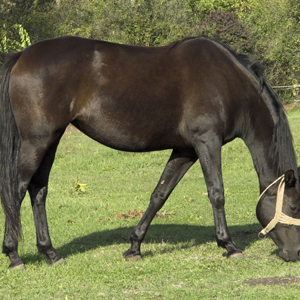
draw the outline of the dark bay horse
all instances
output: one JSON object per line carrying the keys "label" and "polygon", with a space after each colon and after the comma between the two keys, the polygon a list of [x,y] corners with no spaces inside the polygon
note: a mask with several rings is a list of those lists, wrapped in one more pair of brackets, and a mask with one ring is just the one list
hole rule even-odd
{"label": "dark bay horse", "polygon": [[[284,211],[291,217],[300,218],[299,211],[298,173],[290,129],[280,101],[263,75],[258,64],[236,54],[225,46],[208,38],[190,38],[162,47],[142,47],[123,45],[75,37],[63,37],[37,43],[18,53],[9,54],[4,65],[1,84],[0,138],[1,142],[1,198],[6,218],[3,251],[10,259],[10,267],[21,268],[25,266],[18,254],[18,238],[20,234],[20,207],[26,191],[30,194],[36,230],[38,251],[46,256],[49,264],[63,262],[63,258],[53,249],[48,229],[45,207],[49,174],[58,144],[67,126],[71,123],[88,136],[105,145],[119,150],[135,152],[174,149],[154,191],[151,195],[150,203],[145,213],[130,235],[131,246],[124,254],[126,259],[140,259],[140,247],[149,226],[157,211],[161,208],[176,185],[198,158],[204,174],[215,223],[217,245],[227,249],[227,257],[240,256],[242,251],[233,243],[227,228],[224,207],[224,192],[221,168],[221,146],[237,137],[242,139],[250,150],[259,180],[260,192],[285,172],[285,187]],[[300,241],[300,226],[288,226],[278,223],[272,231],[272,237],[280,249],[282,258],[295,261],[299,259]],[[275,213],[276,189],[272,186],[261,199],[258,214],[260,222],[265,226]]]}

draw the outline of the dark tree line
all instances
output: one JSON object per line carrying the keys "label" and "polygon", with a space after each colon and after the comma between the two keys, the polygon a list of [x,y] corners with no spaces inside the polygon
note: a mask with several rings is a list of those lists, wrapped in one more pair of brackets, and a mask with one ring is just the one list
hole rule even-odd
{"label": "dark tree line", "polygon": [[300,82],[300,0],[226,0],[104,0],[3,0],[0,4],[0,65],[6,52],[17,51],[37,41],[64,35],[73,35],[135,45],[154,46],[164,45],[189,36],[198,36],[205,35],[216,39],[237,50],[261,61],[265,67],[265,73],[274,86],[295,85],[294,89],[280,91],[281,97],[286,100],[294,99],[299,96],[299,91],[296,87]]}

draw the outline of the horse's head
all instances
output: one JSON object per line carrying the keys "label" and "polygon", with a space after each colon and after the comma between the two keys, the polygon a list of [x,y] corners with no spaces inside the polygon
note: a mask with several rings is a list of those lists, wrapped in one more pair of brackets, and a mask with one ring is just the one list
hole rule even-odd
{"label": "horse's head", "polygon": [[[258,220],[264,228],[260,234],[265,235],[268,233],[279,248],[279,256],[286,261],[295,261],[300,260],[300,195],[297,180],[293,170],[289,170],[285,174],[272,184],[263,192],[257,205],[256,212]],[[276,186],[278,185],[278,189],[274,187]],[[279,181],[279,186],[276,182]]]}

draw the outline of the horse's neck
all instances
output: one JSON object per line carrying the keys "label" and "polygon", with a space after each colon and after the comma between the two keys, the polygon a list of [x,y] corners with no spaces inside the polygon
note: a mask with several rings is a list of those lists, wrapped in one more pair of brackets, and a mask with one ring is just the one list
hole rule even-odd
{"label": "horse's neck", "polygon": [[[298,175],[296,159],[292,141],[292,137],[288,127],[278,132],[274,133],[276,136],[276,141],[273,140],[273,135],[269,127],[269,130],[262,125],[260,130],[254,131],[246,138],[244,140],[251,154],[254,166],[259,179],[260,191],[261,192],[272,182],[289,170],[294,170],[297,179]],[[264,130],[268,130],[266,134],[260,134]],[[279,124],[279,126],[288,126],[287,122],[285,125]]]}
{"label": "horse's neck", "polygon": [[[272,182],[282,175],[281,172],[279,153],[278,149],[274,145],[275,141],[273,139],[277,134],[274,125],[275,121],[280,126],[286,125],[276,121],[266,106],[261,106],[253,110],[257,113],[249,114],[246,122],[248,122],[245,133],[242,138],[247,146],[251,154],[254,166],[258,176],[260,188],[260,193]],[[283,147],[282,145],[278,145],[279,147]]]}
{"label": "horse's neck", "polygon": [[278,178],[282,174],[279,174],[278,160],[273,161],[272,155],[271,150],[272,152],[271,145],[271,140],[269,143],[267,142],[252,141],[251,143],[247,143],[245,140],[246,145],[247,145],[252,157],[253,163],[258,176],[260,188],[260,193],[272,182]]}

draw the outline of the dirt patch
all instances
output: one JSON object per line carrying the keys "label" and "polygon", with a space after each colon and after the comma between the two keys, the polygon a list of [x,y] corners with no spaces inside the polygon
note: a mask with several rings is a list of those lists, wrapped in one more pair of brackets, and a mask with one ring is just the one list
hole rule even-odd
{"label": "dirt patch", "polygon": [[[115,215],[116,218],[121,219],[131,218],[132,219],[141,218],[145,212],[143,211],[139,211],[135,209],[131,211],[128,211],[128,213],[120,213]],[[157,212],[155,217],[162,218],[168,218],[168,215],[165,213],[163,213]]]}
{"label": "dirt patch", "polygon": [[262,285],[266,286],[267,285],[288,285],[294,283],[299,284],[300,286],[300,277],[287,276],[285,277],[270,277],[255,279],[250,279],[246,281],[246,285],[247,284],[251,286]]}

